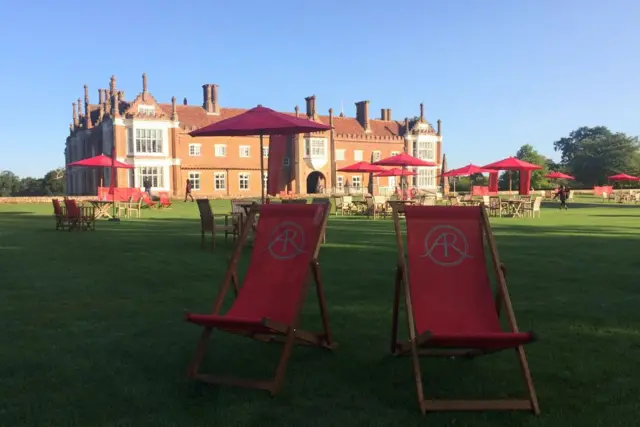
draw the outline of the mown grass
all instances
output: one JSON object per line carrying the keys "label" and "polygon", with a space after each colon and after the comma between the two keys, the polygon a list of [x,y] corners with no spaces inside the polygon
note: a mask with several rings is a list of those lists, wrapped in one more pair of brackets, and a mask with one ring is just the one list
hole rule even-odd
{"label": "mown grass", "polygon": [[[545,205],[540,219],[498,219],[492,220],[503,262],[508,266],[510,290],[521,329],[537,331],[540,341],[528,347],[528,356],[543,414],[538,418],[528,413],[442,413],[420,416],[409,360],[388,357],[395,251],[391,221],[332,217],[320,256],[332,328],[341,347],[334,353],[296,347],[281,394],[274,399],[259,391],[203,385],[187,380],[185,374],[200,331],[182,320],[184,309],[207,312],[221,280],[232,246],[220,240],[217,253],[200,250],[196,204],[177,202],[171,211],[145,211],[141,220],[124,220],[119,225],[101,221],[94,233],[54,232],[49,205],[0,205],[0,317],[3,321],[0,337],[0,426],[244,426],[387,425],[538,426],[636,426],[640,387],[640,343],[639,284],[640,206],[573,205],[564,213]],[[518,395],[525,391],[515,357],[509,352],[472,361],[456,360],[423,361],[423,371],[427,396],[465,397]],[[218,333],[206,357],[205,369],[263,376],[272,375],[280,347]],[[316,302],[311,294],[305,309],[304,325],[319,327]],[[215,202],[215,210],[228,210],[228,202]]]}

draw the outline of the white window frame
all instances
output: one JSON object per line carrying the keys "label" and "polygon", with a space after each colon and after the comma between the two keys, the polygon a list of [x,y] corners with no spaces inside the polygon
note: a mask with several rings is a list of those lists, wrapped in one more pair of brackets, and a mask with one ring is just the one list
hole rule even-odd
{"label": "white window frame", "polygon": [[[360,176],[356,175],[355,174],[352,178],[351,183],[351,188],[358,189],[362,188],[362,179]],[[357,186],[356,184],[357,181]]]}
{"label": "white window frame", "polygon": [[400,154],[400,151],[391,151],[390,157],[398,155]]}
{"label": "white window frame", "polygon": [[214,147],[214,156],[217,157],[226,157],[227,155],[227,145],[225,144],[215,144]]}
{"label": "white window frame", "polygon": [[239,146],[239,157],[242,158],[250,158],[251,154],[251,147],[246,145],[241,145],[243,146]]}
{"label": "white window frame", "polygon": [[[129,154],[135,155],[152,156],[166,156],[168,143],[166,130],[161,127],[143,127],[135,125],[127,128],[127,142]],[[138,149],[145,145],[153,145],[155,140],[156,151],[144,151]],[[148,131],[150,136],[145,135]],[[137,141],[140,139],[140,143]],[[159,144],[159,150],[157,148]]]}
{"label": "white window frame", "polygon": [[[241,191],[249,191],[250,189],[250,174],[247,172],[240,172],[238,175],[238,189]],[[246,178],[246,188],[242,188],[244,179],[242,178]]]}
{"label": "white window frame", "polygon": [[381,151],[379,150],[375,150],[372,152],[372,156],[373,162],[375,162],[381,160]]}
{"label": "white window frame", "polygon": [[199,171],[189,171],[187,176],[188,176],[189,181],[191,181],[191,190],[194,191],[199,191],[201,188],[201,172]]}
{"label": "white window frame", "polygon": [[[137,187],[142,189],[144,186],[144,181],[145,177],[151,177],[152,181],[151,189],[157,189],[164,188],[165,173],[165,168],[162,166],[146,166],[136,166],[134,170],[134,184],[136,180],[138,184]],[[151,169],[155,169],[155,174],[150,172]],[[143,174],[143,169],[147,172]]]}
{"label": "white window frame", "polygon": [[262,151],[262,155],[264,158],[268,158],[269,156],[269,146],[264,146]]}
{"label": "white window frame", "polygon": [[364,155],[364,154],[363,150],[354,150],[354,161],[358,162],[359,161],[363,161]]}
{"label": "white window frame", "polygon": [[345,159],[345,149],[337,149],[335,153],[335,160],[338,161],[344,161]]}
{"label": "white window frame", "polygon": [[193,156],[192,157],[201,155],[201,144],[189,144],[189,156]]}
{"label": "white window frame", "polygon": [[326,158],[327,154],[327,138],[305,138],[305,158]]}
{"label": "white window frame", "polygon": [[421,167],[417,169],[417,188],[432,188],[436,187],[436,168],[432,167]]}
{"label": "white window frame", "polygon": [[[218,171],[219,172],[214,172],[214,191],[223,191],[227,190],[227,176],[226,172],[222,172]],[[219,180],[221,180],[222,186],[218,188],[218,184]]]}
{"label": "white window frame", "polygon": [[423,160],[430,161],[434,161],[435,157],[435,143],[432,141],[418,141],[417,144],[416,157]]}
{"label": "white window frame", "polygon": [[290,158],[288,157],[284,157],[283,160],[283,166],[290,166]]}
{"label": "white window frame", "polygon": [[154,105],[138,104],[137,109],[138,113],[149,116],[154,116],[156,113],[156,109]]}
{"label": "white window frame", "polygon": [[340,175],[336,177],[336,189],[340,191],[342,191],[344,188],[344,176]]}
{"label": "white window frame", "polygon": [[266,193],[268,186],[268,172],[265,171],[264,174],[263,182],[263,186],[265,190],[265,194]]}

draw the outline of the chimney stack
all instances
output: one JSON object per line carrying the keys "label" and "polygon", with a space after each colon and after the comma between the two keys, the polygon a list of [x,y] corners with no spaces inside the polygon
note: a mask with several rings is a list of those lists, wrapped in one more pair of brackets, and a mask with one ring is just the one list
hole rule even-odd
{"label": "chimney stack", "polygon": [[386,112],[386,119],[387,121],[391,121],[392,119],[392,111],[391,109],[387,109]]}
{"label": "chimney stack", "polygon": [[188,105],[188,101],[186,97],[183,99],[183,105],[186,105],[184,106]]}
{"label": "chimney stack", "polygon": [[115,91],[114,91],[112,95],[111,108],[111,114],[114,118],[119,116],[119,92]]}
{"label": "chimney stack", "polygon": [[216,84],[211,84],[210,87],[211,98],[212,108],[212,113],[214,114],[218,114],[220,113],[220,109],[218,97],[218,85]]}
{"label": "chimney stack", "polygon": [[89,105],[89,100],[88,85],[84,84],[84,94],[85,116],[85,128],[88,129],[92,128],[92,124],[91,119]]}
{"label": "chimney stack", "polygon": [[203,90],[203,109],[204,109],[206,113],[211,113],[213,108],[211,96],[211,85],[209,84],[205,84],[202,86]]}
{"label": "chimney stack", "polygon": [[440,136],[442,135],[442,130],[441,121],[439,118],[437,121],[437,135]]}
{"label": "chimney stack", "polygon": [[74,102],[72,103],[73,111],[72,115],[73,119],[73,124],[74,128],[77,128],[79,123],[77,110],[76,107],[76,102]]}
{"label": "chimney stack", "polygon": [[369,105],[370,101],[364,100],[366,101],[361,101],[356,103],[356,119],[361,125],[367,133],[371,131],[369,117]]}
{"label": "chimney stack", "polygon": [[104,103],[103,90],[104,89],[98,89],[99,95],[99,104],[103,104]]}
{"label": "chimney stack", "polygon": [[116,89],[116,76],[114,75],[112,75],[110,79],[110,94],[112,97],[115,93]]}
{"label": "chimney stack", "polygon": [[306,113],[308,118],[312,120],[313,120],[317,119],[316,106],[316,97],[317,96],[313,95],[305,98],[306,104]]}
{"label": "chimney stack", "polygon": [[171,100],[172,102],[172,111],[171,120],[174,121],[178,121],[178,117],[176,101],[176,97],[174,95]]}
{"label": "chimney stack", "polygon": [[424,104],[422,103],[420,103],[420,123],[425,123],[424,112]]}
{"label": "chimney stack", "polygon": [[148,86],[148,82],[146,73],[143,73],[142,76],[142,88],[143,94],[147,92]]}
{"label": "chimney stack", "polygon": [[82,102],[80,98],[78,98],[77,103],[77,114],[80,122],[81,117],[83,116],[81,108]]}
{"label": "chimney stack", "polygon": [[299,117],[299,107],[297,104],[294,108],[296,118],[297,117]]}
{"label": "chimney stack", "polygon": [[381,111],[380,120],[385,121],[387,120],[386,115],[386,111],[387,113],[386,109],[381,109]]}

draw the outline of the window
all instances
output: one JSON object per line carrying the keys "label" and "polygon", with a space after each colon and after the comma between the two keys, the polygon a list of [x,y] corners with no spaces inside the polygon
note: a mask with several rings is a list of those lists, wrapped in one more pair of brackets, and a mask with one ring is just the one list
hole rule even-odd
{"label": "window", "polygon": [[305,157],[326,157],[326,138],[309,138],[305,140]]}
{"label": "window", "polygon": [[243,158],[247,158],[250,157],[250,146],[240,146],[239,149],[239,156]]}
{"label": "window", "polygon": [[138,113],[146,115],[151,115],[151,116],[155,115],[155,106],[141,104],[137,106]]}
{"label": "window", "polygon": [[435,187],[435,168],[418,168],[417,183],[418,187],[422,188],[425,187]]}
{"label": "window", "polygon": [[142,188],[147,180],[152,187],[159,188],[163,187],[163,169],[160,167],[137,167],[138,182],[138,186]]}
{"label": "window", "polygon": [[290,166],[290,158],[286,157],[284,158],[283,159],[283,166]]}
{"label": "window", "polygon": [[345,151],[344,149],[340,149],[335,151],[335,160],[337,161],[341,161],[345,160]]}
{"label": "window", "polygon": [[359,176],[353,176],[352,179],[352,187],[356,189],[362,188],[361,187],[361,177]]}
{"label": "window", "polygon": [[130,153],[134,153],[134,147],[133,128],[128,126],[127,131],[128,151]]}
{"label": "window", "polygon": [[200,156],[201,144],[189,144],[189,156]]}
{"label": "window", "polygon": [[215,156],[218,157],[226,157],[227,153],[227,149],[226,145],[222,144],[217,144],[214,146],[215,150]]}
{"label": "window", "polygon": [[268,188],[268,173],[266,172],[264,173],[263,182],[263,186],[266,192]]}
{"label": "window", "polygon": [[373,162],[379,161],[381,158],[381,152],[379,151],[373,151],[372,156]]}
{"label": "window", "polygon": [[268,147],[263,147],[262,152],[262,156],[268,158],[269,156],[269,147],[267,146]]}
{"label": "window", "polygon": [[163,131],[160,129],[135,129],[135,153],[163,153]]}
{"label": "window", "polygon": [[215,172],[214,175],[214,189],[217,190],[225,190],[226,188],[226,174],[223,172]]}
{"label": "window", "polygon": [[400,154],[400,152],[398,151],[391,151],[391,156],[395,156]]}
{"label": "window", "polygon": [[249,190],[249,174],[247,173],[240,173],[239,176],[239,189],[242,190]]}
{"label": "window", "polygon": [[354,160],[357,161],[363,161],[363,151],[361,150],[354,150]]}
{"label": "window", "polygon": [[191,189],[195,191],[196,190],[200,190],[200,172],[190,172],[188,176],[188,178],[191,183]]}
{"label": "window", "polygon": [[434,161],[434,143],[431,141],[422,141],[417,143],[417,157],[423,160]]}
{"label": "window", "polygon": [[342,191],[344,187],[344,177],[342,176],[337,176],[337,180],[336,185],[337,190]]}

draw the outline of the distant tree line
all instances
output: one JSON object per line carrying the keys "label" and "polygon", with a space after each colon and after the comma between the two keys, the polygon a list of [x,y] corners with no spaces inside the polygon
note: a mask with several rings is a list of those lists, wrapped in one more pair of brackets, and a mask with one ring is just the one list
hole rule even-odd
{"label": "distant tree line", "polygon": [[50,171],[41,178],[27,177],[21,178],[11,171],[0,171],[0,197],[9,197],[11,196],[20,197],[58,195],[64,195],[66,191],[66,173],[64,168],[59,168]]}
{"label": "distant tree line", "polygon": [[[549,189],[554,187],[559,181],[545,179],[544,175],[554,171],[562,172],[573,176],[577,178],[568,184],[573,188],[591,188],[595,186],[608,184],[607,177],[615,174],[622,173],[640,177],[640,143],[638,137],[634,137],[621,133],[615,133],[604,126],[595,127],[581,127],[573,131],[567,136],[553,143],[554,151],[561,153],[561,159],[558,163],[540,154],[531,144],[525,144],[515,153],[515,157],[528,162],[539,165],[543,168],[532,172],[531,185],[532,189]],[[480,175],[461,178],[456,182],[456,188],[462,191],[468,190],[472,183],[476,185],[487,185],[487,177]],[[499,176],[499,189],[508,191],[509,185],[509,175],[506,171]],[[627,187],[637,187],[639,182],[611,182],[616,188]],[[519,174],[516,170],[511,173],[512,187],[516,191],[519,187]]]}

